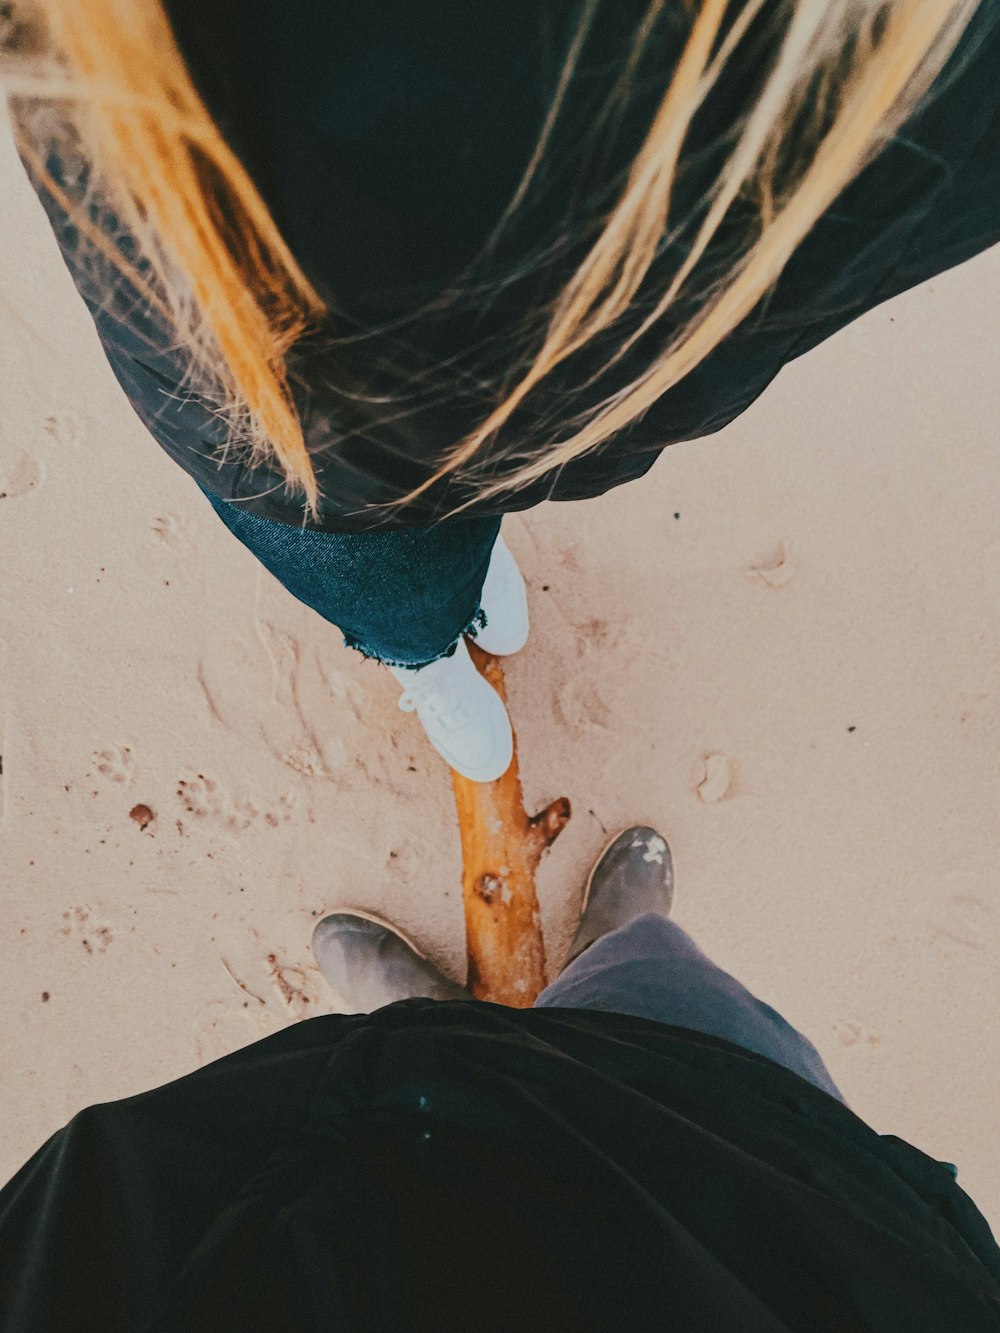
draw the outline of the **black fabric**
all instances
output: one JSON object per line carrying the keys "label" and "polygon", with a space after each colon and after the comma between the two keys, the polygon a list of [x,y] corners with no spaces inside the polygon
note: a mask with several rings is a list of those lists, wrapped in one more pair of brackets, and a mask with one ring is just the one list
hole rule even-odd
{"label": "black fabric", "polygon": [[290,1027],[160,1089],[78,1113],[0,1190],[0,1326],[8,1333],[245,1330],[316,1331],[447,1329],[670,1330],[692,1333],[992,1333],[1000,1326],[1000,1253],[983,1218],[945,1167],[894,1136],[879,1136],[844,1105],[777,1064],[720,1039],[624,1015],[567,1009],[513,1010],[487,1003],[408,1000],[366,1015],[326,1015]]}
{"label": "black fabric", "polygon": [[[590,132],[630,51],[647,0],[602,0],[537,179],[489,261],[474,262],[515,189],[536,143],[581,6],[522,0],[437,0],[417,6],[398,0],[214,0],[168,0],[175,31],[206,101],[253,176],[300,263],[332,307],[331,316],[290,357],[294,390],[325,499],[319,528],[336,532],[432,522],[472,498],[467,483],[444,481],[402,511],[380,509],[423,480],[449,447],[482,421],[511,381],[515,360],[539,344],[540,315],[586,252],[645,132],[687,31],[687,6],[669,4],[618,115],[594,137]],[[1000,241],[999,0],[984,0],[937,84],[938,90],[818,221],[768,296],[706,360],[628,429],[524,490],[471,505],[464,514],[492,514],[596,495],[647,472],[665,445],[717,432],[751,404],[785,364],[879,303]],[[304,510],[273,469],[248,467],[237,449],[219,463],[225,431],[210,405],[183,385],[185,366],[166,329],[87,245],[36,181],[74,278],[89,305],[111,365],[141,418],[164,449],[203,486],[263,517],[301,524]],[[632,354],[585,389],[623,335],[604,335],[560,368],[520,407],[492,446],[497,479],[521,462],[511,451],[568,436],[565,421],[629,382],[650,362],[668,327],[640,338]],[[731,73],[694,119],[672,216],[698,206],[724,134],[749,104],[766,70],[777,0],[771,0],[751,27]],[[659,291],[686,249],[684,232],[665,247],[648,281]],[[87,172],[64,160],[49,162],[72,196],[82,197]],[[737,211],[720,235],[718,259],[741,232]],[[92,205],[92,215],[108,231],[116,224]],[[635,301],[636,321],[649,302]]]}

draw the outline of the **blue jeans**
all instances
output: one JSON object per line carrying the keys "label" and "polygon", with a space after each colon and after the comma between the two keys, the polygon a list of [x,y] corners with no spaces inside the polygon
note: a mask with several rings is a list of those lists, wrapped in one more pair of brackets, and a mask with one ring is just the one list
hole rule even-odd
{"label": "blue jeans", "polygon": [[534,1007],[580,1008],[629,1014],[723,1038],[782,1065],[839,1100],[845,1101],[813,1044],[768,1005],[756,998],[729,974],[715,965],[674,921],[649,912],[598,939],[563,970],[562,974],[537,997]]}
{"label": "blue jeans", "polygon": [[390,666],[419,667],[452,653],[464,633],[472,635],[487,623],[479,601],[493,547],[501,526],[500,518],[453,520],[432,526],[392,529],[356,534],[328,533],[302,529],[251,514],[203,490],[220,520],[294,596],[342,631],[345,645]]}

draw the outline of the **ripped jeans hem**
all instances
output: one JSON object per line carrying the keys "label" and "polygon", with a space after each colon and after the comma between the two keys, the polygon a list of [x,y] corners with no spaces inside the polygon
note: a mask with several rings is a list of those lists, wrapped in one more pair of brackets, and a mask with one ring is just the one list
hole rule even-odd
{"label": "ripped jeans hem", "polygon": [[358,652],[367,659],[378,662],[385,666],[414,670],[418,670],[444,658],[452,656],[455,652],[461,639],[465,636],[475,639],[479,630],[487,627],[488,621],[485,611],[480,606],[467,625],[445,650],[428,659],[416,663],[390,660],[369,649],[358,640],[346,634],[343,637],[344,646]]}

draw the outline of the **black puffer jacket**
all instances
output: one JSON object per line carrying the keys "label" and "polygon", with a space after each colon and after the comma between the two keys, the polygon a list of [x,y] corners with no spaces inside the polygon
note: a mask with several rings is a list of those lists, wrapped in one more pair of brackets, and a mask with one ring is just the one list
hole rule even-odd
{"label": "black puffer jacket", "polygon": [[[681,44],[684,6],[667,6],[663,26],[639,67],[616,137],[588,133],[625,61],[646,0],[600,5],[541,171],[490,263],[468,268],[511,197],[534,147],[579,10],[576,5],[542,6],[531,0],[443,0],[415,6],[396,0],[291,0],[279,6],[260,0],[169,0],[176,33],[211,110],[252,174],[286,239],[333,311],[325,328],[305,340],[291,358],[294,390],[324,497],[319,528],[337,532],[432,522],[472,497],[467,482],[441,483],[403,510],[378,510],[422,481],[450,445],[483,421],[511,376],[512,359],[538,345],[538,310],[559,291],[583,255],[642,138]],[[790,262],[775,289],[707,359],[626,431],[527,488],[468,508],[465,514],[492,514],[596,495],[646,473],[664,446],[718,431],[748,407],[784,365],[874,306],[1000,241],[1000,0],[984,0],[938,83],[939,91],[823,215]],[[301,525],[304,502],[289,495],[279,471],[247,468],[236,451],[219,465],[224,428],[205,402],[181,389],[185,361],[170,349],[171,332],[145,310],[114,270],[92,252],[36,181],[74,279],[90,308],[109,361],[140,417],[165,450],[205,488],[263,517]],[[494,454],[567,436],[565,418],[606,397],[648,365],[667,329],[647,334],[617,367],[580,392],[622,337],[618,329],[572,358],[527,399],[495,441]],[[701,198],[723,131],[752,97],[764,70],[773,4],[766,4],[733,68],[747,72],[744,87],[727,80],[696,117],[677,196],[678,209]],[[683,236],[659,258],[644,290],[660,290],[686,244]],[[71,194],[81,194],[86,175],[65,161],[49,162]],[[519,460],[506,458],[494,475],[509,475]],[[719,244],[741,224],[734,215]]]}
{"label": "black puffer jacket", "polygon": [[589,1333],[992,1333],[1000,1326],[1000,1253],[985,1220],[947,1166],[893,1135],[879,1135],[841,1103],[780,1065],[717,1037],[611,1012],[411,999],[358,1015],[326,1015],[292,1025],[160,1088],[82,1111],[44,1144],[0,1192],[0,1326],[8,1333],[418,1333],[462,1328]]}

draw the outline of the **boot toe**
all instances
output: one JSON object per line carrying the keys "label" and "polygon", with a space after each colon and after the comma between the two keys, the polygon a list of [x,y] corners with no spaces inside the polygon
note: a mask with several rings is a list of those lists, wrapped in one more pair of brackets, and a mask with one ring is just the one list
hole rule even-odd
{"label": "boot toe", "polygon": [[584,891],[579,928],[570,949],[570,961],[600,937],[649,912],[669,917],[673,895],[673,869],[671,852],[666,841],[658,831],[648,826],[631,826],[611,840],[593,867]]}
{"label": "boot toe", "polygon": [[449,1000],[472,998],[468,992],[446,978],[417,949],[413,942],[385,921],[359,910],[340,910],[327,915],[317,923],[312,936],[312,952],[318,967],[333,990],[347,1002],[350,1012],[369,1012],[400,1000],[420,997]]}

